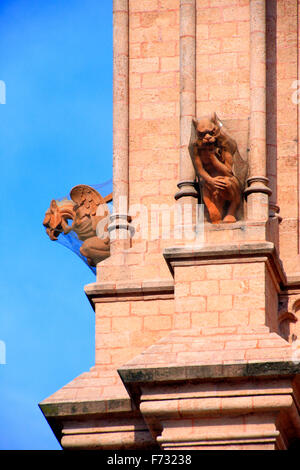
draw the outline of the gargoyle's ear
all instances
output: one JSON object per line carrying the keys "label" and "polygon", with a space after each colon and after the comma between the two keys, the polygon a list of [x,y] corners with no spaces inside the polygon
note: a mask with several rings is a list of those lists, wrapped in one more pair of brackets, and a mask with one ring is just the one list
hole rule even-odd
{"label": "gargoyle's ear", "polygon": [[197,128],[198,123],[197,120],[194,118],[192,118],[192,125],[193,125],[196,130]]}
{"label": "gargoyle's ear", "polygon": [[217,116],[216,112],[214,112],[211,117],[211,121],[215,124],[218,124],[219,120]]}
{"label": "gargoyle's ear", "polygon": [[219,118],[215,112],[214,112],[211,118],[211,120],[214,124],[220,128],[223,127],[223,123],[222,122]]}

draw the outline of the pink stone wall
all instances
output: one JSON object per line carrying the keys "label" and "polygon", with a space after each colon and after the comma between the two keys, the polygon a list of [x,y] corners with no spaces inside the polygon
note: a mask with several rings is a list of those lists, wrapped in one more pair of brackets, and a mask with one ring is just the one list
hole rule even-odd
{"label": "pink stone wall", "polygon": [[128,361],[167,334],[173,329],[175,320],[173,316],[174,308],[174,299],[167,299],[145,300],[142,298],[120,301],[113,300],[96,304],[96,351],[95,364],[102,367],[114,369]]}
{"label": "pink stone wall", "polygon": [[229,0],[223,1],[215,0],[211,1],[205,0],[197,2],[197,115],[200,116],[216,111],[221,119],[239,119],[248,118],[250,111],[250,91],[249,87],[250,65],[249,51],[250,47],[250,29],[249,25],[250,17],[249,0]]}
{"label": "pink stone wall", "polygon": [[175,317],[177,325],[185,328],[204,327],[222,327],[243,325],[247,326],[266,325],[273,331],[277,331],[277,313],[278,307],[276,290],[267,268],[264,262],[241,263],[237,261],[231,264],[210,264],[199,266],[179,266],[175,268]]}
{"label": "pink stone wall", "polygon": [[[129,0],[129,97],[129,207],[132,207],[136,234],[132,241],[132,253],[138,250],[140,259],[135,256],[135,263],[129,272],[133,279],[146,278],[150,279],[171,277],[163,257],[161,240],[162,228],[161,209],[153,206],[164,204],[170,207],[175,205],[174,195],[177,191],[180,141],[179,114],[179,0],[169,0],[163,1],[153,0],[141,1]],[[148,229],[142,233],[137,218],[143,216],[135,206],[141,204],[145,207]],[[158,218],[158,236],[151,234],[151,215]],[[175,220],[171,215],[171,231]],[[167,244],[172,243],[168,239]]]}
{"label": "pink stone wall", "polygon": [[130,154],[129,167],[130,187],[129,200],[130,204],[141,203],[147,205],[163,202],[173,204],[178,175],[179,129],[179,2],[175,0],[160,1],[156,0],[141,1],[129,0],[130,14],[130,59],[129,78],[130,100]]}
{"label": "pink stone wall", "polygon": [[[149,209],[152,204],[173,204],[179,178],[179,151],[180,139],[179,116],[180,112],[179,79],[180,74],[179,51],[179,2],[175,0],[138,2],[131,0],[129,4],[130,20],[130,59],[129,63],[130,117],[129,139],[130,143],[129,170],[129,205],[144,203]],[[280,226],[280,252],[288,275],[300,274],[299,239],[299,222],[298,121],[298,106],[291,101],[294,90],[291,84],[299,78],[298,61],[298,0],[267,1],[267,174],[273,194],[270,199],[271,203],[279,205],[282,222]],[[197,116],[216,111],[238,143],[243,157],[247,158],[250,106],[250,13],[249,0],[205,0],[196,2],[196,94]],[[159,275],[169,276],[158,258],[153,265],[159,266]],[[162,242],[159,249],[171,243]]]}
{"label": "pink stone wall", "polygon": [[[142,203],[148,211],[147,218],[156,214],[153,205],[174,207],[179,175],[180,140],[180,43],[180,2],[176,0],[129,0],[129,208]],[[298,18],[297,0],[275,2],[270,0],[267,5],[267,172],[273,192],[272,203],[280,206],[283,219],[280,228],[280,252],[288,275],[299,271],[298,240],[298,200],[297,121],[298,106],[292,103],[292,82],[298,78],[297,26]],[[197,0],[196,5],[196,91],[197,117],[215,110],[238,142],[243,158],[247,157],[250,108],[250,0]],[[162,322],[168,329],[210,326],[226,327],[237,323],[242,325],[267,324],[274,332],[277,327],[277,289],[264,262],[253,262],[177,268],[175,274],[175,314],[171,300],[167,316],[163,313]],[[152,239],[149,231],[142,233],[136,221],[141,215],[138,211],[132,214],[136,232],[129,251],[117,254],[101,263],[98,277],[100,281],[118,280],[137,281],[148,279],[173,279],[162,253],[164,248],[173,244],[172,237],[161,239],[162,219],[157,219],[158,235]],[[146,318],[137,316],[131,304],[112,302],[106,305],[97,304],[97,327],[116,343],[115,359],[124,348],[136,353],[135,339],[148,328]],[[254,226],[248,225],[245,231],[221,230],[207,234],[208,244],[266,239],[267,230]],[[146,311],[153,301],[153,326],[160,318],[161,314],[155,300],[135,302]],[[114,310],[121,326],[128,319],[129,331],[122,346],[117,330],[118,320],[114,320]],[[102,351],[111,345],[109,338],[105,347],[97,340],[97,349]],[[116,362],[107,351],[107,358],[103,352],[103,362]],[[171,217],[171,228],[175,222]]]}
{"label": "pink stone wall", "polygon": [[297,142],[299,138],[298,121],[298,106],[292,102],[292,94],[296,91],[292,87],[293,82],[299,78],[298,62],[298,25],[299,21],[297,7],[297,0],[279,1],[277,3],[277,89],[277,179],[278,204],[280,208],[280,214],[283,218],[280,227],[280,250],[285,269],[290,276],[300,272],[299,253],[299,171],[298,155],[299,146]]}

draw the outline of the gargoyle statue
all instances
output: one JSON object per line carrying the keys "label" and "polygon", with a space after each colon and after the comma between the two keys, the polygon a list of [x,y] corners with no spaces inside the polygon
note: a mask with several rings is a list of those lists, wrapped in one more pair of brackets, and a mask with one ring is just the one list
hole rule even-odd
{"label": "gargoyle statue", "polygon": [[[76,233],[79,240],[83,242],[80,248],[80,253],[87,258],[87,261],[90,266],[95,266],[110,255],[110,242],[107,230],[109,211],[108,207],[106,203],[112,200],[111,194],[103,198],[96,190],[89,186],[83,185],[78,185],[73,188],[70,193],[71,200],[67,199],[63,199],[62,201],[52,200],[49,208],[46,212],[43,224],[46,228],[46,232],[51,240],[56,240],[61,233],[67,234],[72,231]],[[68,220],[72,221],[71,225],[68,224]],[[101,226],[99,232],[99,221]]]}
{"label": "gargoyle statue", "polygon": [[202,185],[202,192],[203,200],[209,215],[211,223],[215,224],[222,223],[232,223],[237,221],[237,211],[241,203],[242,196],[248,169],[248,165],[241,157],[238,151],[236,142],[223,131],[222,124],[215,113],[210,117],[205,117],[199,120],[193,120],[191,139],[189,149],[198,179]]}

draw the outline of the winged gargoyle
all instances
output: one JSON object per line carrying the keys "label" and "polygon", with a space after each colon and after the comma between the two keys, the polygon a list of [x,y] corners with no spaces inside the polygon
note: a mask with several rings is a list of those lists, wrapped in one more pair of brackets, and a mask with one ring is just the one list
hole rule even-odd
{"label": "winged gargoyle", "polygon": [[[78,185],[73,188],[70,193],[71,200],[65,199],[60,201],[56,200],[52,200],[49,208],[46,212],[43,224],[46,228],[46,232],[51,240],[57,240],[61,233],[67,234],[72,231],[76,233],[79,240],[83,242],[80,248],[80,253],[87,258],[87,261],[90,266],[95,266],[110,255],[110,239],[107,231],[108,219],[110,213],[107,205],[112,199],[112,193],[104,198],[92,187],[85,185]],[[67,221],[72,221],[71,226]]]}

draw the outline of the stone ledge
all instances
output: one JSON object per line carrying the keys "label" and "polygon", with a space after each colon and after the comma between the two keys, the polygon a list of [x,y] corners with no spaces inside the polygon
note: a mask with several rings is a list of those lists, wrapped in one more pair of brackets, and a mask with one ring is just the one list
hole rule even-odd
{"label": "stone ledge", "polygon": [[63,449],[70,450],[113,450],[117,444],[117,449],[130,450],[156,448],[156,445],[140,413],[135,407],[131,399],[108,399],[99,401],[66,402],[54,403],[40,403],[39,407],[47,420],[58,441],[62,445]]}
{"label": "stone ledge", "polygon": [[126,296],[135,296],[138,298],[145,296],[151,296],[152,299],[154,295],[162,296],[166,296],[169,298],[174,295],[174,280],[163,279],[161,280],[150,280],[138,282],[136,281],[120,281],[115,283],[109,282],[98,282],[89,284],[85,286],[84,290],[93,308],[95,308],[95,303],[100,302],[106,298],[113,298],[116,300],[126,299]]}
{"label": "stone ledge", "polygon": [[248,362],[229,364],[195,365],[176,366],[148,368],[135,367],[125,368],[119,368],[118,372],[125,386],[132,384],[161,382],[175,382],[189,380],[189,381],[205,379],[221,379],[234,378],[263,377],[292,376],[300,373],[300,362],[284,361],[270,361],[266,362]]}
{"label": "stone ledge", "polygon": [[124,399],[105,399],[97,401],[95,400],[91,401],[55,402],[50,403],[44,402],[39,403],[39,407],[46,418],[55,418],[71,416],[88,415],[98,415],[114,413],[127,412],[133,411],[131,399]]}
{"label": "stone ledge", "polygon": [[250,242],[248,243],[240,243],[233,244],[229,243],[225,244],[214,244],[202,246],[193,245],[187,246],[178,246],[165,248],[163,254],[166,259],[173,259],[171,258],[181,259],[188,258],[192,256],[195,257],[209,258],[217,256],[226,257],[234,255],[262,255],[260,254],[269,255],[274,254],[275,248],[273,242]]}
{"label": "stone ledge", "polygon": [[275,242],[278,249],[278,240],[276,235],[278,230],[278,222],[271,218],[270,217],[267,221],[249,220],[238,221],[234,223],[228,223],[212,224],[208,222],[204,222],[204,235],[205,243],[210,244],[229,243],[258,242],[271,241]]}
{"label": "stone ledge", "polygon": [[165,248],[163,254],[166,261],[172,274],[174,273],[174,267],[184,265],[195,265],[199,262],[205,264],[214,260],[219,263],[233,262],[234,258],[241,262],[246,259],[267,258],[270,262],[282,285],[286,285],[287,281],[285,273],[274,243],[270,242],[250,242],[242,243],[210,244],[206,244],[203,246],[192,245],[188,246],[177,246]]}
{"label": "stone ledge", "polygon": [[85,286],[84,290],[87,295],[92,295],[116,293],[129,293],[138,292],[169,291],[173,291],[174,287],[174,281],[166,279],[168,280],[151,280],[138,282],[136,281],[120,281],[115,283],[109,282],[98,282],[89,284]]}
{"label": "stone ledge", "polygon": [[299,275],[289,276],[287,276],[287,282],[286,286],[287,290],[295,290],[300,291],[300,273]]}
{"label": "stone ledge", "polygon": [[246,231],[248,226],[249,227],[255,227],[253,226],[261,227],[265,227],[267,222],[263,221],[236,221],[238,222],[230,223],[226,223],[214,224],[206,222],[204,226],[204,230],[207,232],[223,231],[230,230],[237,230]]}

